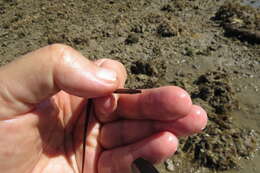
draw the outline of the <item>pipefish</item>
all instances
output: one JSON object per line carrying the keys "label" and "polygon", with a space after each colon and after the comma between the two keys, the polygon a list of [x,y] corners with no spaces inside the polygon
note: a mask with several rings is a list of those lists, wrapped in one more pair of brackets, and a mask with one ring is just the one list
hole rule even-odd
{"label": "pipefish", "polygon": [[[83,173],[85,164],[86,143],[86,139],[87,135],[88,126],[90,119],[90,115],[92,108],[93,102],[93,98],[92,100],[91,98],[87,100],[86,111],[84,123],[83,138],[83,150],[82,163],[82,167],[81,172]],[[133,163],[136,168],[137,168],[139,173],[159,173],[155,167],[148,161],[142,158],[137,158]],[[138,89],[134,89],[122,88],[114,91],[113,93],[118,94],[138,94],[142,92],[142,91]]]}

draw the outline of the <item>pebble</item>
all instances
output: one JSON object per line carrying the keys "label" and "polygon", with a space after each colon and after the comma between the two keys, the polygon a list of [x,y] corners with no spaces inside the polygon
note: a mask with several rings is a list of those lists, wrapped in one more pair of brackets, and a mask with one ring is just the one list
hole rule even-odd
{"label": "pebble", "polygon": [[166,167],[167,171],[172,172],[175,170],[174,167],[173,161],[170,159],[168,159],[164,162]]}

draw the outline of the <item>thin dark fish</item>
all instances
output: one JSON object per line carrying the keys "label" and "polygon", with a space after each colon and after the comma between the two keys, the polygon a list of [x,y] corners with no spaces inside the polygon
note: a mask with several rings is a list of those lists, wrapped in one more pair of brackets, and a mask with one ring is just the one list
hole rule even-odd
{"label": "thin dark fish", "polygon": [[[90,119],[90,114],[92,110],[92,106],[93,100],[90,98],[87,103],[86,108],[86,113],[84,123],[83,141],[83,148],[82,165],[81,172],[83,173],[84,171],[85,161],[86,145],[86,141],[88,126]],[[142,91],[137,89],[133,89],[121,88],[123,89],[118,89],[114,91],[114,93],[119,94],[137,94],[142,92]]]}
{"label": "thin dark fish", "polygon": [[123,89],[118,89],[115,91],[114,92],[114,93],[119,94],[137,94],[143,92],[141,90],[137,89],[133,89],[121,88]]}
{"label": "thin dark fish", "polygon": [[82,164],[82,170],[81,172],[83,173],[84,171],[85,160],[86,144],[86,139],[88,127],[88,124],[90,119],[90,115],[92,107],[92,103],[93,101],[92,99],[88,99],[88,102],[86,108],[86,114],[84,124],[83,140],[83,149]]}

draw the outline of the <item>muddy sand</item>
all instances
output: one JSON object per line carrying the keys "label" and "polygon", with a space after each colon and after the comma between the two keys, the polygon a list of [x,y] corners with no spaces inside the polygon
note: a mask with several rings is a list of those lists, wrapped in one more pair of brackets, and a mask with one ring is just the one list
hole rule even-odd
{"label": "muddy sand", "polygon": [[[260,173],[259,134],[260,130],[260,18],[259,1],[247,1],[243,3],[236,1],[229,3],[222,0],[129,0],[122,1],[118,0],[69,0],[65,1],[53,0],[0,0],[0,63],[3,65],[28,52],[52,43],[63,43],[72,46],[90,59],[109,58],[121,61],[127,68],[129,76],[126,86],[136,88],[148,88],[169,85],[176,85],[185,88],[192,96],[194,102],[202,106],[207,110],[209,117],[209,123],[203,133],[186,138],[181,139],[178,152],[162,164],[157,165],[161,173],[171,172],[178,173],[209,173],[213,172],[240,173]],[[252,2],[255,6],[245,6]]]}

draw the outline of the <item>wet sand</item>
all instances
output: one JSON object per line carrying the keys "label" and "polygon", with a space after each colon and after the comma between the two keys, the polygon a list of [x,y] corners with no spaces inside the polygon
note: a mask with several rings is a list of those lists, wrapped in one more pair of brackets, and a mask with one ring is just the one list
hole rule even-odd
{"label": "wet sand", "polygon": [[192,96],[194,102],[204,107],[209,115],[209,125],[202,134],[182,139],[179,151],[166,163],[158,165],[161,173],[171,172],[169,168],[175,173],[209,173],[213,172],[240,173],[255,173],[260,172],[260,154],[259,149],[260,115],[260,46],[258,36],[260,29],[260,13],[258,7],[245,7],[235,3],[228,4],[221,0],[177,0],[173,1],[167,0],[162,1],[152,0],[129,0],[125,1],[111,0],[106,1],[98,0],[72,0],[61,2],[57,0],[50,1],[46,0],[39,1],[29,0],[2,0],[0,4],[0,64],[5,64],[28,52],[49,44],[56,43],[68,44],[78,50],[89,59],[110,58],[121,61],[127,68],[129,76],[126,86],[136,88],[149,88],[167,85],[177,85],[186,89]]}

